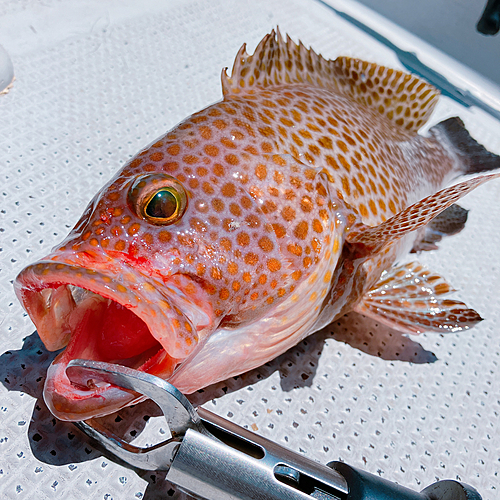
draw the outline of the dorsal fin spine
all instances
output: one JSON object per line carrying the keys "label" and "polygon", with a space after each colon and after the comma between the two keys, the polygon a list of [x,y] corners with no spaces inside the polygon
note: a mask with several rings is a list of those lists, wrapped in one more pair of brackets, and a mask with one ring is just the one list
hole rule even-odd
{"label": "dorsal fin spine", "polygon": [[[248,55],[246,51],[246,43],[241,47],[236,56],[230,76],[227,75],[227,68],[223,69],[221,78],[224,98],[228,97],[232,94],[238,94],[250,87],[250,81],[252,77],[252,86],[263,87],[274,85],[300,83],[307,83],[325,88],[334,86],[333,76],[334,72],[334,61],[328,60],[317,54],[311,49],[307,49],[301,42],[297,44],[287,35],[285,41],[278,29],[265,36],[259,43],[253,55]],[[249,69],[244,72],[245,67]],[[312,77],[316,74],[316,78]]]}

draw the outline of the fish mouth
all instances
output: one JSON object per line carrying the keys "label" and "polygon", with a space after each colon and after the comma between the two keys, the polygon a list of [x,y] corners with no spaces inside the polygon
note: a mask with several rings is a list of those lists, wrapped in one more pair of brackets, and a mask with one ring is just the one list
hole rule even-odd
{"label": "fish mouth", "polygon": [[[119,364],[150,373],[167,380],[196,350],[201,338],[212,323],[210,307],[202,300],[192,300],[193,295],[199,299],[202,294],[201,286],[185,275],[173,275],[160,283],[132,268],[110,268],[103,272],[75,265],[58,262],[53,259],[41,261],[24,269],[17,278],[15,284],[16,294],[33,321],[44,344],[51,352],[66,347],[54,360],[48,369],[43,394],[44,399],[51,412],[60,420],[75,421],[110,414],[125,406],[139,402],[145,398],[141,394],[91,379],[84,385],[74,383],[66,376],[66,367],[71,360],[79,358]],[[189,295],[184,291],[189,287]]]}

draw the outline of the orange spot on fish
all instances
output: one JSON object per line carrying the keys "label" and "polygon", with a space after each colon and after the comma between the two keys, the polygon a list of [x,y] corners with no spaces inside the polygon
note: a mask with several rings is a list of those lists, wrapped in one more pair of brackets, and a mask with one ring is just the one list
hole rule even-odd
{"label": "orange spot on fish", "polygon": [[303,240],[307,237],[308,231],[308,224],[306,221],[302,221],[298,223],[294,230],[294,234],[298,239]]}
{"label": "orange spot on fish", "polygon": [[134,223],[127,229],[127,233],[131,236],[135,235],[139,231],[141,227],[139,223]]}
{"label": "orange spot on fish", "polygon": [[167,153],[173,156],[177,156],[179,154],[180,150],[180,146],[178,144],[174,144],[166,148]]}
{"label": "orange spot on fish", "polygon": [[219,149],[215,146],[211,144],[209,144],[204,147],[204,152],[210,156],[217,156],[219,153]]}
{"label": "orange spot on fish", "polygon": [[149,159],[154,162],[158,162],[164,159],[164,154],[161,152],[155,152],[151,154],[150,153]]}
{"label": "orange spot on fish", "polygon": [[222,273],[219,267],[212,267],[211,271],[211,275],[213,279],[219,280],[222,279]]}
{"label": "orange spot on fish", "polygon": [[267,265],[268,269],[272,272],[276,272],[280,270],[281,268],[281,264],[279,260],[274,258],[267,260]]}

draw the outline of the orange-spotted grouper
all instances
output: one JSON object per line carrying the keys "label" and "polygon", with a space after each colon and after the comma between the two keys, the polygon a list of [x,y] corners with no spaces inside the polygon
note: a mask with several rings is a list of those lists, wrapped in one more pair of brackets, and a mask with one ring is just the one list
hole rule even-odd
{"label": "orange-spotted grouper", "polygon": [[81,358],[121,364],[162,377],[187,393],[262,365],[352,309],[405,332],[454,332],[468,329],[482,318],[463,303],[442,297],[452,289],[442,278],[415,262],[401,266],[397,261],[417,245],[424,229],[444,211],[472,189],[500,174],[480,175],[447,187],[457,177],[500,168],[500,159],[471,138],[459,118],[451,118],[432,127],[426,136],[417,133],[429,118],[438,99],[438,90],[416,76],[348,57],[327,60],[274,31],[262,40],[252,56],[241,47],[230,76],[222,72],[223,100],[191,116],[138,154],[96,195],[69,236],[44,259],[25,268],[16,279],[16,293],[35,324],[42,340],[49,351],[65,348],[54,360],[47,373],[44,395],[48,407],[59,419],[76,420],[107,414],[139,400],[137,394],[92,379],[84,386],[72,383],[64,371],[70,359]]}

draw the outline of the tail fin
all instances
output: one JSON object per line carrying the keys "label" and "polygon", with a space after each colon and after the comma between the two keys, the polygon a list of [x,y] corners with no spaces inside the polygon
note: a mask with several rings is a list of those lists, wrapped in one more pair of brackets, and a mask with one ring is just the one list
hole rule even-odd
{"label": "tail fin", "polygon": [[462,169],[464,174],[473,174],[492,170],[500,168],[500,156],[493,154],[471,137],[469,133],[466,129],[461,119],[457,117],[453,117],[443,121],[431,128],[431,132],[440,138],[444,138],[449,144],[462,161],[463,168]]}

